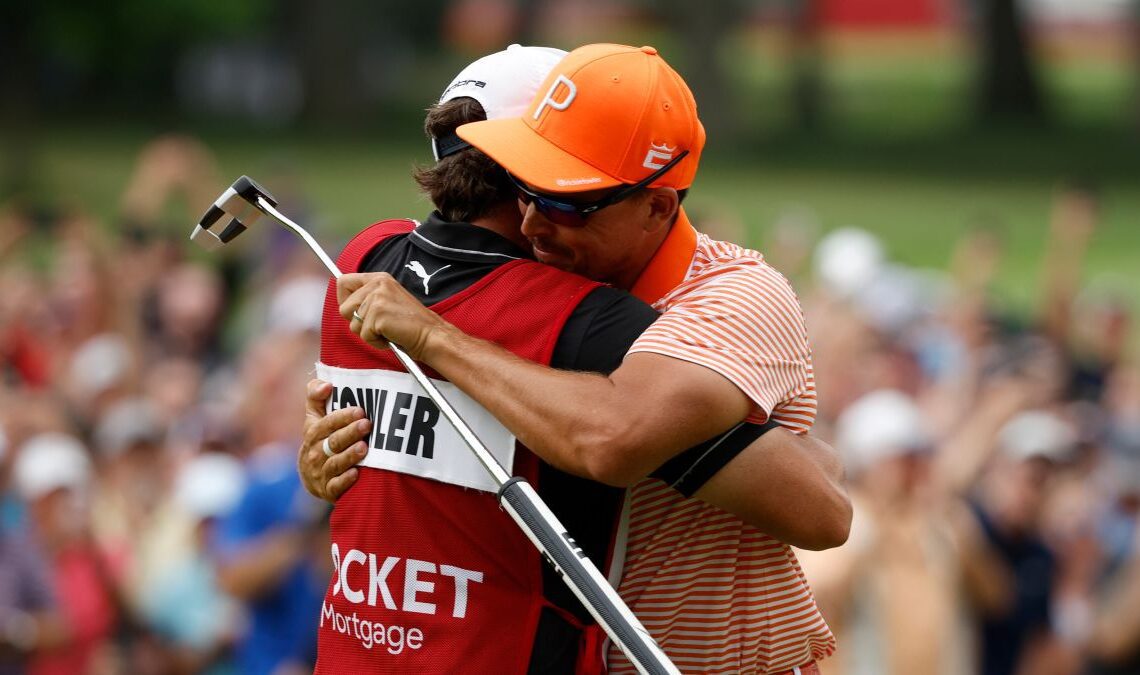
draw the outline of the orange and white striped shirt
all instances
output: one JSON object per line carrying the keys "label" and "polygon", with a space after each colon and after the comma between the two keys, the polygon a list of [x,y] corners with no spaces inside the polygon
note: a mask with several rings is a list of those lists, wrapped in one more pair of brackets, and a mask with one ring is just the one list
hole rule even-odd
{"label": "orange and white striped shirt", "polygon": [[[818,609],[792,549],[730,514],[680,494],[657,480],[646,479],[629,489],[612,570],[621,572],[619,593],[683,672],[766,673],[788,670],[824,658],[835,650],[835,640]],[[636,342],[629,352],[653,352],[703,365],[730,379],[756,404],[748,421],[763,422],[768,416],[796,433],[806,432],[813,424],[816,402],[810,352],[802,311],[789,282],[763,260],[762,254],[696,233],[683,213],[632,291],[664,313]],[[635,673],[629,661],[613,646],[609,654],[610,673]]]}

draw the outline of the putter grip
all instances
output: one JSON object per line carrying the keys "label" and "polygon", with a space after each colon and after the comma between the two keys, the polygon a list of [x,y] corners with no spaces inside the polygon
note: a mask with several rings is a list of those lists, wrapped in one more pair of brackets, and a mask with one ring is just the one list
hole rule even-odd
{"label": "putter grip", "polygon": [[627,654],[641,672],[665,675],[678,672],[647,634],[638,631],[627,616],[633,617],[627,608],[618,606],[604,591],[601,584],[609,584],[598,572],[595,579],[586,569],[594,565],[569,537],[554,515],[547,509],[531,486],[522,477],[515,477],[505,483],[499,492],[499,497],[527,534],[547,557],[587,607],[596,612],[596,617],[624,646]]}

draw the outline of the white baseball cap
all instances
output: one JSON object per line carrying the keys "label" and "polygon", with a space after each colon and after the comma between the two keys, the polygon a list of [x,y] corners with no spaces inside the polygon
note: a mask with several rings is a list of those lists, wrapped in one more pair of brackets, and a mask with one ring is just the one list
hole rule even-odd
{"label": "white baseball cap", "polygon": [[1042,458],[1056,462],[1063,462],[1071,457],[1077,445],[1077,435],[1073,426],[1053,413],[1041,410],[1032,410],[1018,414],[1003,426],[998,435],[998,441],[1005,456],[1017,460],[1027,460],[1035,458]]}
{"label": "white baseball cap", "polygon": [[158,410],[150,401],[140,398],[130,398],[116,402],[101,416],[94,430],[94,444],[104,458],[108,458],[117,456],[139,444],[160,444],[165,434],[165,429]]}
{"label": "white baseball cap", "polygon": [[78,393],[87,398],[92,398],[119,384],[129,373],[133,358],[124,336],[114,333],[105,333],[93,337],[84,342],[73,355],[69,367],[69,375]]}
{"label": "white baseball cap", "polygon": [[300,332],[320,330],[323,308],[323,304],[328,287],[328,278],[313,275],[294,278],[278,288],[271,298],[267,319],[267,327],[270,332],[281,331],[289,334]]}
{"label": "white baseball cap", "polygon": [[850,468],[855,471],[863,470],[881,461],[927,449],[929,442],[923,416],[913,399],[903,392],[890,389],[881,389],[864,395],[849,406],[838,418],[836,432],[836,445],[845,458]]}
{"label": "white baseball cap", "polygon": [[[556,64],[566,56],[566,51],[554,48],[512,44],[507,49],[483,57],[469,64],[452,80],[439,99],[440,104],[461,97],[473,98],[481,104],[489,120],[523,116],[536,94],[539,87]],[[455,136],[447,139],[432,139],[433,152],[437,160],[470,145]]]}
{"label": "white baseball cap", "polygon": [[26,500],[30,501],[60,488],[81,490],[85,488],[91,475],[91,465],[83,444],[77,439],[67,434],[52,432],[35,436],[26,441],[20,448],[13,467],[13,481],[20,495]]}
{"label": "white baseball cap", "polygon": [[246,482],[244,469],[240,461],[229,455],[209,451],[195,457],[180,470],[174,486],[174,496],[176,504],[189,515],[199,519],[223,516],[232,511],[243,495]]}
{"label": "white baseball cap", "polygon": [[828,291],[841,298],[850,298],[873,280],[883,267],[886,257],[882,243],[877,236],[861,228],[847,227],[831,231],[818,243],[814,253],[813,264],[816,277]]}

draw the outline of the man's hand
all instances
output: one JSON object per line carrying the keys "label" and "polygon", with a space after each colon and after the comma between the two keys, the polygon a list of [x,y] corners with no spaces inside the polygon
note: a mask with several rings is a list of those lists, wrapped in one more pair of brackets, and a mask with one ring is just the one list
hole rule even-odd
{"label": "man's hand", "polygon": [[[359,471],[355,466],[368,453],[365,440],[373,424],[364,417],[364,409],[352,406],[325,415],[326,403],[332,392],[332,384],[314,378],[307,385],[306,413],[301,446],[298,455],[298,471],[305,489],[314,496],[333,503],[356,482]],[[323,449],[325,438],[333,454],[330,458],[326,456]]]}
{"label": "man's hand", "polygon": [[422,360],[430,338],[445,332],[451,325],[421,303],[387,273],[344,274],[337,282],[337,289],[340,315],[350,323],[351,330],[367,343],[379,349],[386,349],[389,341],[400,346],[414,359]]}

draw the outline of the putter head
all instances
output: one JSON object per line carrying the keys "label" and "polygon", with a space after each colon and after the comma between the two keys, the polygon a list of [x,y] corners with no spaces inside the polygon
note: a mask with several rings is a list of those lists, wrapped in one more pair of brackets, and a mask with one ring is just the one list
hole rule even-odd
{"label": "putter head", "polygon": [[[217,249],[227,244],[243,232],[262,216],[262,212],[256,203],[259,196],[275,208],[278,202],[263,188],[247,176],[242,176],[225,191],[204,214],[191,234],[191,240],[209,250]],[[223,227],[218,223],[229,218]]]}

